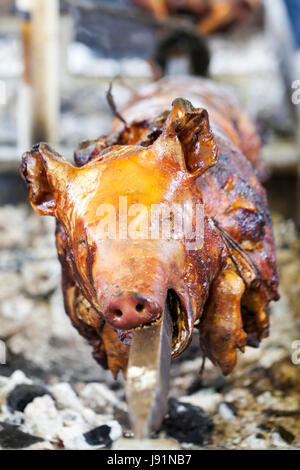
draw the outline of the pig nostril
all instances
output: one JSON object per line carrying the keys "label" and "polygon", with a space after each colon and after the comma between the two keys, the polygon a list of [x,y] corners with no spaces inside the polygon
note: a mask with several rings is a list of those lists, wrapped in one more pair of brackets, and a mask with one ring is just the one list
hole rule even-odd
{"label": "pig nostril", "polygon": [[119,317],[121,317],[123,314],[121,310],[117,309],[115,311],[115,315]]}
{"label": "pig nostril", "polygon": [[137,304],[136,306],[136,310],[139,312],[141,312],[142,311],[144,307],[143,304]]}

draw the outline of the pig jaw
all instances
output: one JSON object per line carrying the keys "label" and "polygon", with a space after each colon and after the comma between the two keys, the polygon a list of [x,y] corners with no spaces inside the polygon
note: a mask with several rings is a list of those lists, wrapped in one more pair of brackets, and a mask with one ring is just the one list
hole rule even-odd
{"label": "pig jaw", "polygon": [[[168,307],[168,310],[171,315],[173,328],[172,339],[172,359],[178,357],[187,347],[191,339],[193,331],[193,313],[191,309],[191,305],[189,301],[184,298],[186,297],[181,298],[174,289],[168,289],[165,301]],[[124,330],[117,330],[119,338],[124,345],[131,345],[132,336],[134,329]],[[160,315],[157,320],[142,326],[144,328],[152,325],[156,322],[162,321]]]}

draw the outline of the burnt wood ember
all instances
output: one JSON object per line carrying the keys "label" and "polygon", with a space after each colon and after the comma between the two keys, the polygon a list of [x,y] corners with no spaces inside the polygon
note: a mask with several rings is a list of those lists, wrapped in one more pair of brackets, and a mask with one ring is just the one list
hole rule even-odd
{"label": "burnt wood ember", "polygon": [[15,426],[5,423],[0,422],[0,446],[4,449],[24,449],[32,445],[43,441],[43,439],[31,435],[21,431]]}
{"label": "burnt wood ember", "polygon": [[[187,347],[191,339],[194,327],[199,329],[201,350],[226,375],[232,371],[237,361],[237,350],[244,351],[246,345],[257,346],[268,334],[269,321],[267,308],[271,300],[278,300],[278,278],[270,215],[265,192],[260,182],[267,173],[259,157],[260,141],[254,126],[225,93],[208,81],[185,77],[163,79],[142,89],[121,113],[127,125],[116,118],[111,135],[81,144],[75,153],[75,167],[68,163],[46,144],[39,144],[23,156],[21,174],[27,185],[32,206],[38,214],[55,216],[57,223],[56,237],[63,278],[62,284],[66,310],[74,325],[93,347],[95,359],[104,367],[109,367],[115,377],[121,369],[126,374],[129,347],[133,330],[160,320],[164,306],[167,301],[173,322],[172,358],[178,357]],[[118,221],[120,214],[119,199],[126,195],[128,207],[132,204],[142,204],[150,214],[151,207],[178,204],[204,204],[204,242],[202,247],[190,250],[186,235],[181,234],[175,239],[104,239],[99,236],[99,224],[103,218],[98,210],[102,204],[114,206]],[[195,217],[191,224],[195,229]]]}
{"label": "burnt wood ember", "polygon": [[181,402],[173,398],[169,399],[169,406],[168,413],[163,422],[162,429],[169,436],[174,438],[182,443],[191,443],[200,446],[202,446],[210,442],[212,433],[214,429],[214,423],[208,413],[196,406]]}
{"label": "burnt wood ember", "polygon": [[110,437],[111,429],[108,425],[103,425],[91,430],[83,435],[88,444],[92,446],[97,446],[97,447],[101,446],[106,447],[106,448],[111,446],[113,441]]}
{"label": "burnt wood ember", "polygon": [[25,407],[32,401],[37,397],[40,397],[46,395],[51,395],[49,391],[45,388],[41,386],[37,385],[25,384],[20,384],[13,389],[8,396],[7,400],[7,404],[10,410],[15,411],[24,411]]}

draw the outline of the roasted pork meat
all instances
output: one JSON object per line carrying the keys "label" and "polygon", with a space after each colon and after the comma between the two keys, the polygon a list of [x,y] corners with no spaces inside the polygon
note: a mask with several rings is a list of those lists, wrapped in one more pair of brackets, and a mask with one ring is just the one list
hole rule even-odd
{"label": "roasted pork meat", "polygon": [[[179,356],[189,344],[194,328],[199,329],[202,354],[207,357],[227,375],[232,371],[237,361],[237,350],[244,351],[247,344],[256,348],[269,331],[268,304],[277,298],[278,278],[271,222],[265,190],[261,183],[267,172],[259,157],[260,139],[254,126],[228,95],[210,81],[184,77],[162,79],[139,90],[114,122],[111,133],[98,139],[81,143],[75,153],[75,165],[71,165],[46,144],[39,144],[24,155],[20,170],[29,190],[30,203],[38,214],[55,216],[57,223],[56,237],[58,254],[62,267],[62,284],[66,310],[74,325],[93,347],[95,359],[104,367],[109,367],[115,376],[122,370],[126,374],[129,347],[133,329],[146,327],[160,320],[166,301],[172,316],[173,326],[172,358]],[[188,220],[190,232],[174,222],[181,208],[188,208],[184,220]],[[158,229],[153,236],[150,218],[154,207],[159,210]],[[171,230],[162,238],[160,229],[164,224]]]}

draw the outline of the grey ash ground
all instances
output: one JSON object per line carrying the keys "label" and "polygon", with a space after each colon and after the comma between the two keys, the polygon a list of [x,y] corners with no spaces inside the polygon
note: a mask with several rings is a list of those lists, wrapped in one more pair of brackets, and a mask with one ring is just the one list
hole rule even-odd
{"label": "grey ash ground", "polygon": [[[124,382],[121,376],[115,383],[108,371],[102,370],[91,358],[90,349],[71,326],[63,310],[60,288],[60,271],[54,244],[54,228],[52,219],[39,218],[26,206],[5,206],[0,209],[0,339],[6,343],[8,364],[0,366],[0,448],[59,449],[83,449],[126,448],[132,442],[124,396]],[[274,224],[281,277],[281,300],[272,306],[271,334],[259,350],[247,348],[247,352],[239,357],[239,363],[233,374],[225,379],[211,364],[207,364],[203,376],[199,375],[202,361],[196,334],[191,345],[184,355],[172,364],[169,414],[164,421],[163,427],[151,444],[157,448],[189,448],[266,449],[271,448],[294,449],[300,447],[300,366],[292,364],[293,342],[300,339],[300,242],[292,222],[274,214]]]}

